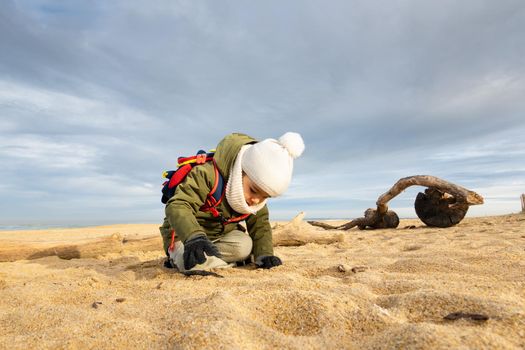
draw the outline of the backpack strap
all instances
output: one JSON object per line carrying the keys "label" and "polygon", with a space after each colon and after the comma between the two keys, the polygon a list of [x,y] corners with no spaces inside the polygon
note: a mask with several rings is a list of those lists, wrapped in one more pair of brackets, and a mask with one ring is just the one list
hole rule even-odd
{"label": "backpack strap", "polygon": [[225,225],[230,223],[239,222],[244,220],[251,214],[245,214],[240,216],[227,219],[222,216],[217,209],[217,208],[223,200],[225,195],[224,191],[225,187],[224,180],[218,169],[215,159],[212,160],[214,166],[215,178],[214,184],[211,191],[207,195],[205,202],[203,206],[199,209],[204,212],[209,211],[216,218],[220,218],[221,222]]}
{"label": "backpack strap", "polygon": [[252,214],[243,214],[243,215],[236,217],[231,218],[224,221],[223,220],[223,225],[225,225],[231,223],[239,222],[244,220],[250,216]]}
{"label": "backpack strap", "polygon": [[210,211],[214,217],[220,216],[216,208],[222,201],[223,197],[223,193],[224,182],[214,159],[212,159],[212,164],[213,162],[215,176],[214,177],[214,183],[211,190],[208,194],[203,205],[200,208],[201,211]]}

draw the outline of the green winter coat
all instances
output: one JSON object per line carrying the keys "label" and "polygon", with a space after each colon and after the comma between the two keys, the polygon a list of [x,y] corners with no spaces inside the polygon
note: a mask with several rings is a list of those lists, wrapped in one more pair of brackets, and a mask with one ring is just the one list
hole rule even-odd
{"label": "green winter coat", "polygon": [[[214,184],[215,176],[213,164],[209,162],[193,168],[183,182],[179,184],[173,197],[167,202],[165,210],[166,217],[163,224],[160,228],[164,243],[164,248],[166,252],[171,238],[171,228],[175,229],[177,238],[183,242],[196,232],[204,232],[210,240],[218,239],[235,229],[239,229],[239,224],[235,223],[224,225],[209,212],[203,212],[199,209],[204,203]],[[256,258],[265,255],[273,255],[272,235],[267,205],[257,212],[257,214],[251,215],[245,220],[248,233],[253,241],[253,248],[252,252]],[[225,183],[227,183],[232,166],[242,146],[248,144],[258,142],[254,139],[244,134],[234,133],[225,137],[217,146],[214,158]],[[225,219],[242,215],[233,210],[224,198],[217,208]]]}

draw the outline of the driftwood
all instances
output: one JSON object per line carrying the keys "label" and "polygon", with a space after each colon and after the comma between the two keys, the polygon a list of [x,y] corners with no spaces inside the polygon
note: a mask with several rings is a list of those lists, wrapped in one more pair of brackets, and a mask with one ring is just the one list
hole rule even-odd
{"label": "driftwood", "polygon": [[109,253],[120,253],[124,251],[145,251],[162,250],[162,241],[159,235],[148,237],[135,238],[123,237],[119,234],[113,234],[109,236],[94,238],[72,243],[68,243],[64,241],[58,242],[49,242],[27,243],[4,241],[0,250],[0,262],[21,260],[28,259],[26,260],[36,259],[48,256],[57,256],[62,259],[87,258],[92,258]]}
{"label": "driftwood", "polygon": [[122,251],[122,236],[115,234],[108,237],[104,237],[72,243],[62,242],[51,242],[27,243],[21,244],[17,242],[13,243],[9,242],[2,242],[2,247],[0,250],[0,261],[12,261],[25,259],[29,260],[36,259],[48,256],[57,256],[63,259],[84,258],[92,258],[107,252]]}
{"label": "driftwood", "polygon": [[525,213],[525,194],[522,194],[521,197],[521,202],[522,212]]}
{"label": "driftwood", "polygon": [[396,213],[392,211],[387,211],[386,215],[379,216],[376,210],[370,209],[366,209],[364,218],[357,218],[343,225],[335,226],[320,222],[316,221],[308,221],[309,224],[327,229],[336,230],[347,230],[357,226],[359,229],[363,230],[368,227],[375,228],[373,229],[382,228],[394,228],[398,226],[399,222],[399,218]]}
{"label": "driftwood", "polygon": [[455,225],[461,221],[467,213],[469,206],[467,203],[459,201],[454,197],[434,188],[427,188],[424,193],[418,193],[414,204],[417,216],[428,226],[437,227],[449,227]]}
{"label": "driftwood", "polygon": [[476,193],[467,189],[430,175],[417,175],[400,179],[391,189],[379,197],[376,203],[378,212],[381,214],[386,213],[388,209],[387,203],[393,198],[410,186],[417,185],[436,189],[442,192],[447,193],[455,198],[455,203],[464,203],[468,205],[474,205],[483,204],[483,197]]}
{"label": "driftwood", "polygon": [[136,237],[138,238],[130,237],[125,237],[122,241],[122,248],[127,251],[151,251],[158,250],[162,249],[162,240],[160,235],[156,234],[149,237]]}
{"label": "driftwood", "polygon": [[428,187],[424,193],[419,193],[416,198],[415,205],[416,214],[427,226],[442,227],[450,227],[460,222],[464,217],[470,205],[474,205],[483,204],[483,197],[475,192],[454,184],[430,175],[417,175],[400,179],[392,188],[378,198],[376,203],[377,209],[368,208],[365,212],[365,216],[362,218],[355,219],[341,226],[333,226],[313,221],[308,221],[312,225],[322,227],[326,229],[332,229],[347,230],[356,226],[363,230],[368,227],[373,229],[382,228],[396,228],[399,223],[399,218],[395,212],[388,210],[387,203],[396,196],[408,187],[415,185],[424,186]]}
{"label": "driftwood", "polygon": [[340,233],[327,233],[313,229],[311,225],[309,225],[303,221],[305,213],[301,211],[294,219],[287,223],[283,224],[277,224],[273,229],[273,246],[297,246],[304,245],[308,243],[329,244],[344,241],[344,235]]}

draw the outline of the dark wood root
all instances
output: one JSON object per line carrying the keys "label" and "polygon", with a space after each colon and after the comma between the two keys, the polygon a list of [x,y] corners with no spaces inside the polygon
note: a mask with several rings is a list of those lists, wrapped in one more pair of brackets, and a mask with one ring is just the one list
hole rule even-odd
{"label": "dark wood root", "polygon": [[466,202],[461,201],[457,201],[455,197],[449,194],[443,192],[435,188],[427,188],[424,193],[418,193],[414,204],[416,213],[420,220],[424,222],[427,226],[444,228],[453,226],[459,223],[465,216],[468,210],[469,206]]}
{"label": "dark wood root", "polygon": [[368,228],[374,229],[389,228],[396,228],[399,224],[399,218],[397,214],[393,211],[388,211],[382,215],[376,210],[370,208],[365,211],[365,217],[355,219],[345,224],[339,226],[335,226],[316,221],[308,221],[310,225],[321,227],[327,230],[348,230],[352,228],[357,226],[361,230]]}
{"label": "dark wood root", "polygon": [[337,227],[337,229],[342,230],[348,230],[354,227],[358,226],[358,228],[362,230],[366,228],[367,224],[370,220],[368,220],[365,218],[357,218],[347,223]]}
{"label": "dark wood root", "polygon": [[322,222],[314,221],[307,221],[310,225],[320,227],[325,229],[326,230],[333,230],[337,229],[337,226],[330,225]]}
{"label": "dark wood root", "polygon": [[370,208],[365,211],[365,218],[364,222],[363,222],[358,225],[359,229],[364,229],[368,227],[373,229],[392,228],[396,228],[399,224],[399,218],[397,214],[393,211],[389,210],[383,214],[379,213],[379,211]]}

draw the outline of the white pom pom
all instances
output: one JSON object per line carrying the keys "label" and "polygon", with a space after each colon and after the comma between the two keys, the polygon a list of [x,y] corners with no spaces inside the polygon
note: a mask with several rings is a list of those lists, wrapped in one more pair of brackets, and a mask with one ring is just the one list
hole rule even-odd
{"label": "white pom pom", "polygon": [[300,134],[292,132],[287,132],[279,138],[279,143],[287,149],[290,155],[294,159],[298,157],[304,152],[305,146],[302,138]]}

